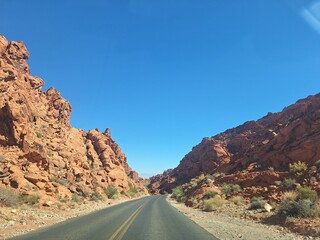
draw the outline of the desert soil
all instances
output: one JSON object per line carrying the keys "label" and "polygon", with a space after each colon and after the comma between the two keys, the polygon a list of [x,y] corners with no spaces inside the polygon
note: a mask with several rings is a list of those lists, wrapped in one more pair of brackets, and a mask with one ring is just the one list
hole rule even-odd
{"label": "desert soil", "polygon": [[225,205],[223,210],[212,212],[205,212],[199,209],[194,209],[177,202],[169,197],[167,199],[169,203],[179,211],[185,215],[219,239],[224,240],[233,240],[237,239],[254,240],[293,240],[316,239],[320,239],[314,237],[297,235],[278,225],[270,225],[259,223],[253,220],[247,219],[238,213],[235,206]]}

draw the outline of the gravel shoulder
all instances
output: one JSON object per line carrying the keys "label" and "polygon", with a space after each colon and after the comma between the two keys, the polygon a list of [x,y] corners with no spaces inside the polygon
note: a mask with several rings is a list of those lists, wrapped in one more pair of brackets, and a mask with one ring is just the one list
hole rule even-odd
{"label": "gravel shoulder", "polygon": [[[168,196],[167,201],[179,211],[188,217],[196,223],[218,238],[222,240],[233,240],[237,239],[254,240],[294,240],[313,239],[317,239],[310,237],[305,237],[289,232],[284,228],[280,226],[274,225],[270,225],[258,223],[253,220],[243,219],[240,218],[231,214],[221,212],[205,212],[201,210],[187,207],[183,204],[178,203],[174,200],[169,197]],[[230,209],[232,213],[232,209]]]}

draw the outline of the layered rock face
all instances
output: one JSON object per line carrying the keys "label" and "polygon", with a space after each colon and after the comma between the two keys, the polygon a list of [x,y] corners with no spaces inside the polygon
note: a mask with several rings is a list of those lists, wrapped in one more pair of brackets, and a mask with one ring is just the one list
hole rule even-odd
{"label": "layered rock face", "polygon": [[97,191],[102,191],[105,187],[112,185],[120,191],[127,191],[132,185],[145,192],[145,190],[138,174],[129,167],[125,156],[115,141],[111,138],[109,128],[103,134],[98,130],[92,130],[87,133],[82,130],[74,128],[70,125],[71,104],[55,89],[51,88],[44,92],[41,89],[45,82],[41,78],[30,75],[29,67],[26,61],[30,54],[22,42],[9,42],[0,34],[0,187],[10,187],[16,189],[25,194],[37,191],[41,196],[54,199],[71,199],[73,194],[85,196]]}
{"label": "layered rock face", "polygon": [[[306,162],[309,166],[315,165],[315,162],[320,159],[320,150],[319,146],[320,138],[320,93],[301,100],[286,108],[281,112],[273,114],[271,113],[257,121],[251,121],[210,138],[204,138],[200,144],[196,146],[182,159],[180,163],[169,175],[152,178],[149,186],[152,192],[163,191],[168,191],[175,186],[189,181],[189,180],[202,174],[215,174],[220,176],[218,180],[224,182],[230,182],[239,184],[243,187],[258,186],[264,187],[272,185],[277,180],[282,180],[288,176],[289,165],[298,161]],[[314,185],[319,185],[320,179],[320,174],[316,171],[313,176],[309,176],[312,180]]]}

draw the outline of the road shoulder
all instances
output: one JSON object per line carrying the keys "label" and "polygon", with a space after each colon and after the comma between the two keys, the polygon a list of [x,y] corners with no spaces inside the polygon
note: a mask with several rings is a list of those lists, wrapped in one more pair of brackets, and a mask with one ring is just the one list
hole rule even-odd
{"label": "road shoulder", "polygon": [[304,239],[304,238],[295,234],[287,232],[282,227],[271,225],[267,225],[258,223],[245,219],[235,218],[221,213],[209,212],[205,212],[201,210],[187,207],[183,204],[178,203],[172,199],[168,195],[167,200],[168,202],[179,211],[212,234],[221,240],[225,239],[232,240],[246,239],[247,240],[291,240],[300,240]]}

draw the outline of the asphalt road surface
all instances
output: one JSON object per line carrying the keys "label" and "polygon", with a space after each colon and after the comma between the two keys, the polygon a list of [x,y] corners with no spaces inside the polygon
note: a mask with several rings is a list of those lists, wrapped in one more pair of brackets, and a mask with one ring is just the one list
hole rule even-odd
{"label": "asphalt road surface", "polygon": [[218,239],[180,213],[166,201],[166,196],[150,196],[116,205],[87,215],[71,219],[46,228],[44,228],[12,239],[19,240],[86,240],[149,240],[201,240]]}

